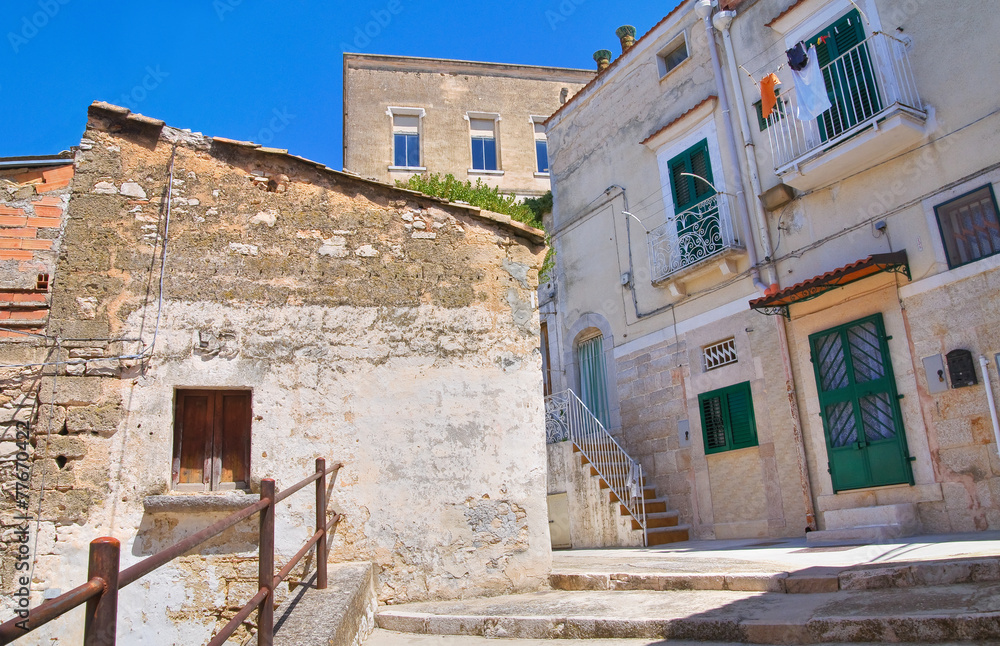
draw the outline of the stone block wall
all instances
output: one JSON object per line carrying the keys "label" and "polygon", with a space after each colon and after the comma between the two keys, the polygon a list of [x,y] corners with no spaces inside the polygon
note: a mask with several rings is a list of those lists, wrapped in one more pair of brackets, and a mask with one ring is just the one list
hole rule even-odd
{"label": "stone block wall", "polygon": [[[232,506],[232,492],[179,492],[171,486],[175,393],[179,389],[235,389],[251,392],[250,489],[255,494],[263,477],[274,477],[280,491],[311,473],[316,456],[345,464],[331,490],[331,509],[345,514],[332,543],[332,560],[372,560],[378,568],[381,601],[390,602],[531,590],[545,583],[549,565],[545,483],[544,419],[534,291],[544,251],[542,233],[506,218],[345,175],[272,149],[174,129],[107,104],[93,105],[73,191],[48,328],[58,362],[38,384],[39,409],[33,431],[34,489],[42,488],[40,543],[46,547],[32,574],[34,602],[48,589],[69,589],[84,579],[87,542],[105,534],[121,539],[125,567],[223,517]],[[230,530],[200,553],[174,562],[126,590],[120,603],[119,643],[138,643],[155,629],[166,643],[203,642],[251,596],[256,524],[250,521]],[[312,496],[302,492],[278,505],[277,563],[283,563],[313,532]],[[79,640],[78,628],[64,624],[41,636]]]}
{"label": "stone block wall", "polygon": [[[1000,345],[1000,310],[997,306],[997,294],[1000,289],[1000,270],[993,268],[904,299],[905,317],[910,335],[917,394],[927,433],[928,447],[936,481],[940,483],[941,492],[937,500],[922,502],[918,507],[921,523],[928,532],[965,532],[1000,529],[1000,459],[987,398],[985,379],[978,359],[981,354],[987,358],[993,389],[997,394],[997,367],[995,355]],[[978,383],[972,386],[954,388],[935,394],[929,392],[921,358],[934,355],[944,355],[955,348],[972,351]],[[961,319],[962,325],[948,325],[943,313],[952,313]]]}

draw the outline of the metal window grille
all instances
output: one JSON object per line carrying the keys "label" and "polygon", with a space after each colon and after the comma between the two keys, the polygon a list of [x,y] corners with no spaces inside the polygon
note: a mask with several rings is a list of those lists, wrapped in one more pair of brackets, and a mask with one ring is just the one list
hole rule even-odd
{"label": "metal window grille", "polygon": [[707,346],[703,348],[703,357],[705,370],[711,370],[726,365],[737,362],[738,358],[734,338],[732,338]]}

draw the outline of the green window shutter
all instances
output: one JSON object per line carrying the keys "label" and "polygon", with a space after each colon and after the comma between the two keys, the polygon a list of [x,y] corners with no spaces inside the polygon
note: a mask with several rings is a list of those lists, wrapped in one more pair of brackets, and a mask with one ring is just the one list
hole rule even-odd
{"label": "green window shutter", "polygon": [[706,454],[750,447],[758,445],[750,385],[749,381],[699,395],[699,402]]}
{"label": "green window shutter", "polygon": [[[687,150],[668,161],[668,167],[670,171],[671,187],[675,209],[675,213],[679,213],[708,198],[715,193],[711,185],[714,184],[707,139],[699,142]],[[690,175],[695,175],[708,181],[706,182]]]}
{"label": "green window shutter", "polygon": [[721,397],[706,397],[700,401],[702,421],[705,437],[706,452],[712,452],[726,449],[727,444],[725,430],[725,425],[722,413],[723,409]]}
{"label": "green window shutter", "polygon": [[[824,70],[824,79],[833,108],[820,118],[821,137],[824,141],[838,135],[881,110],[881,101],[878,95],[870,54],[867,45],[858,46],[866,37],[859,11],[854,9],[806,41],[806,46],[815,45],[819,64]],[[841,62],[826,68],[831,62],[845,56]],[[825,38],[821,44],[819,38]]]}
{"label": "green window shutter", "polygon": [[681,205],[689,205],[692,201],[692,194],[690,186],[690,180],[693,179],[682,174],[689,171],[683,159],[678,161],[671,161],[670,166],[672,192],[675,205],[681,211]]}
{"label": "green window shutter", "polygon": [[758,444],[749,382],[735,386],[727,396],[728,415],[732,439],[731,448],[736,449],[754,446]]}

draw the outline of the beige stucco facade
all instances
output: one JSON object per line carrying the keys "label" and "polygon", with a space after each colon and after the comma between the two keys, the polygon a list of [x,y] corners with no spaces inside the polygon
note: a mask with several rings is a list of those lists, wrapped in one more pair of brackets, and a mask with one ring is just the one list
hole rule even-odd
{"label": "beige stucco facade", "polygon": [[[262,478],[275,477],[279,492],[313,472],[316,457],[344,463],[331,490],[330,509],[344,515],[332,540],[331,561],[371,561],[377,566],[380,601],[393,602],[534,590],[545,582],[549,567],[543,415],[535,290],[544,250],[541,232],[500,216],[346,175],[273,149],[178,130],[105,103],[92,105],[67,215],[46,337],[38,342],[46,365],[4,369],[4,395],[26,393],[14,411],[30,431],[30,510],[40,509],[37,533],[31,522],[31,604],[85,582],[88,542],[102,535],[122,541],[122,568],[138,562],[253,501]],[[123,589],[119,600],[118,643],[205,643],[256,591],[257,527],[254,518]],[[172,481],[181,389],[248,392],[249,491],[190,491]],[[277,505],[276,563],[283,565],[315,531],[310,488]],[[4,506],[3,613],[11,617],[16,587],[13,505]],[[83,627],[80,609],[34,633],[27,643],[79,643]],[[6,363],[31,359],[31,352],[5,352]],[[14,437],[4,437],[3,456],[14,455]]]}
{"label": "beige stucco facade", "polygon": [[[724,112],[704,24],[691,3],[683,3],[548,121],[555,205],[551,223],[557,261],[554,279],[540,290],[542,315],[550,334],[553,390],[581,387],[577,345],[598,332],[604,337],[607,391],[613,432],[695,533],[702,538],[799,535],[808,530],[828,530],[812,536],[881,536],[878,532],[969,531],[1000,528],[999,461],[984,376],[997,386],[996,257],[989,248],[966,264],[948,260],[936,207],[997,182],[997,98],[989,85],[968,80],[990,78],[1000,59],[987,37],[997,20],[988,3],[883,2],[879,0],[761,0],[737,3],[729,45],[719,28],[713,30],[729,112]],[[899,433],[895,438],[909,467],[898,483],[878,486],[839,485],[830,471],[830,431],[824,421],[810,336],[877,315],[884,326],[884,369],[891,368]],[[857,7],[871,71],[869,83],[882,109],[838,132],[814,135],[816,124],[793,117],[797,95],[784,50],[847,18]],[[708,156],[723,232],[705,259],[682,255],[671,165],[702,141]],[[700,396],[748,382],[756,426],[756,446],[707,452]],[[796,285],[871,256],[906,250],[906,265],[869,276],[810,299],[784,291],[787,317],[751,309],[748,302]],[[924,359],[939,360],[955,349],[971,351],[978,384],[955,388],[948,374],[930,390]],[[762,129],[755,113],[760,96],[756,82],[775,71],[788,114]],[[706,370],[705,348],[730,339],[737,361]],[[673,50],[683,37],[689,57],[667,73],[657,55]],[[747,135],[757,163],[747,160],[738,101],[748,115]],[[727,142],[727,117],[735,136],[735,147]],[[962,34],[963,48],[954,46],[954,34]],[[741,70],[730,73],[731,53]]]}
{"label": "beige stucco facade", "polygon": [[[461,181],[480,181],[519,196],[538,196],[549,190],[549,173],[539,169],[536,154],[536,138],[545,139],[540,124],[595,75],[592,71],[534,66],[378,55],[344,54],[344,170],[391,184],[420,173],[452,175]],[[474,121],[490,123],[496,146],[496,170],[474,169],[472,142]],[[408,119],[405,132],[415,133],[419,141],[418,162],[396,165],[394,145],[394,118]]]}

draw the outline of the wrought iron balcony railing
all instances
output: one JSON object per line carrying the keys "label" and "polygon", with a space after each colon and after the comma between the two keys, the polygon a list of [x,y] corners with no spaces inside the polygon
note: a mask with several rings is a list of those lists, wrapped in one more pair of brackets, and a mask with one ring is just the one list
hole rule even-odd
{"label": "wrought iron balcony railing", "polygon": [[719,193],[674,216],[651,232],[648,239],[652,281],[659,282],[684,269],[695,265],[728,249],[741,247],[732,222],[728,195]]}

